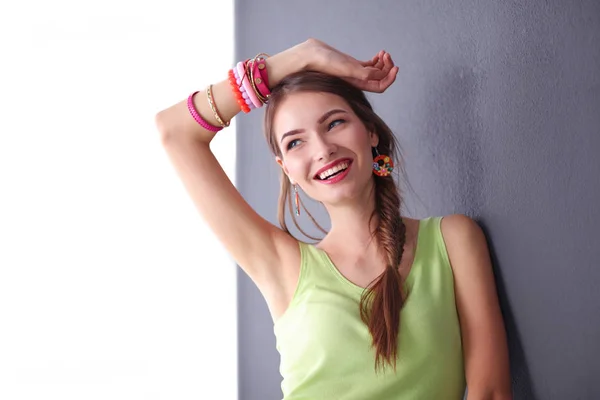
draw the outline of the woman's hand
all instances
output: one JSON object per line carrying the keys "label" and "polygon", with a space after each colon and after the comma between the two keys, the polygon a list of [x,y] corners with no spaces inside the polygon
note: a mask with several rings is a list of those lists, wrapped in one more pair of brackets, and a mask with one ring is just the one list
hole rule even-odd
{"label": "woman's hand", "polygon": [[382,50],[374,56],[371,60],[365,61],[360,61],[346,54],[339,51],[323,42],[316,39],[309,39],[296,48],[306,57],[306,69],[321,72],[340,77],[362,90],[379,93],[384,92],[395,80],[398,71],[398,67],[394,66],[390,54]]}

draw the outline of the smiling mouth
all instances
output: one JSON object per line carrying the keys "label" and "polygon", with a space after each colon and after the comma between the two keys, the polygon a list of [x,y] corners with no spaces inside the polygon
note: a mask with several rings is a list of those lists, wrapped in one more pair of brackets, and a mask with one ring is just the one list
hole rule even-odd
{"label": "smiling mouth", "polygon": [[332,178],[336,176],[349,168],[351,161],[344,161],[327,170],[317,175],[315,175],[315,179],[320,180],[327,180]]}

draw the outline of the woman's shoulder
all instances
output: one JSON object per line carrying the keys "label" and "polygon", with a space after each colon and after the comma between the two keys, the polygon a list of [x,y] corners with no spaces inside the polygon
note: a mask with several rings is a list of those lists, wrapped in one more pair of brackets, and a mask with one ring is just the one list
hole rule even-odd
{"label": "woman's shoulder", "polygon": [[448,236],[449,237],[477,234],[477,231],[481,231],[481,228],[477,222],[469,216],[462,214],[447,214],[449,215],[439,216],[441,229],[444,237]]}
{"label": "woman's shoulder", "polygon": [[[468,247],[472,240],[483,235],[481,228],[475,220],[468,216],[463,214],[449,214],[445,215],[433,215],[425,217],[421,219],[406,219],[409,225],[413,224],[419,229],[414,231],[419,233],[423,232],[422,230],[429,232],[429,234],[440,235],[444,243],[448,253],[456,253],[458,248]],[[407,235],[410,230],[407,225]]]}
{"label": "woman's shoulder", "polygon": [[440,223],[440,230],[453,269],[456,274],[457,270],[470,263],[464,261],[471,259],[470,255],[481,249],[482,255],[487,250],[487,246],[485,234],[479,224],[472,218],[463,214],[452,214],[441,217]]}
{"label": "woman's shoulder", "polygon": [[401,217],[406,226],[407,225],[420,226],[426,223],[433,223],[437,222],[440,226],[444,234],[445,233],[452,233],[457,230],[461,231],[480,227],[475,220],[468,216],[463,214],[449,214],[445,215],[441,214],[439,215],[432,215],[424,217],[420,219],[413,219],[405,217]]}

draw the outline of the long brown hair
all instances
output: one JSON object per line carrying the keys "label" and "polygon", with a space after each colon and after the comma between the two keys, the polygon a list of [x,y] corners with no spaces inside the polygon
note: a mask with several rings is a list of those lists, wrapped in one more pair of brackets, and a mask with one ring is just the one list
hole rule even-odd
{"label": "long brown hair", "polygon": [[[361,297],[360,306],[361,319],[367,325],[372,338],[372,345],[375,349],[375,370],[379,370],[387,364],[395,369],[398,355],[398,338],[400,323],[400,311],[403,305],[402,280],[398,271],[404,247],[406,230],[400,215],[400,193],[393,176],[379,177],[373,175],[375,195],[375,208],[369,222],[377,215],[379,222],[372,235],[378,239],[379,244],[384,252],[386,263],[385,271],[369,284]],[[370,131],[378,134],[379,140],[377,148],[380,153],[388,155],[399,165],[399,147],[391,130],[375,112],[363,91],[339,78],[316,72],[309,71],[290,75],[273,88],[265,113],[264,127],[266,138],[273,153],[281,158],[282,154],[273,131],[273,119],[278,106],[288,94],[302,92],[314,92],[329,93],[342,97]],[[279,200],[278,220],[283,230],[289,233],[285,218],[285,208],[289,207],[292,220],[300,232],[311,239],[318,240],[304,232],[298,223],[291,206],[292,195],[290,182],[282,172]],[[301,201],[300,205],[312,221],[322,232],[328,233],[319,225]]]}

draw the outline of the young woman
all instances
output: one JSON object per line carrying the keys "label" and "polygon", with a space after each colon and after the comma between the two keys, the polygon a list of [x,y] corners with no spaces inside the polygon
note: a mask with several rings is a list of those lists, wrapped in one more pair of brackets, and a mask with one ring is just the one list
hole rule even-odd
{"label": "young woman", "polygon": [[[400,193],[391,173],[394,162],[399,163],[394,134],[373,110],[362,91],[383,92],[394,82],[398,69],[384,50],[368,61],[361,62],[317,40],[311,39],[273,56],[262,55],[240,62],[229,71],[230,77],[157,114],[156,120],[163,144],[182,181],[206,222],[263,294],[273,318],[278,350],[281,356],[282,389],[285,399],[462,399],[467,385],[469,400],[511,398],[507,344],[485,237],[474,220],[459,214],[415,220],[400,215]],[[251,209],[229,180],[210,149],[211,138],[241,111],[248,112],[265,105],[265,134],[282,172],[279,218],[281,228],[272,225]],[[294,218],[304,212],[298,191],[322,203],[330,216],[331,230],[315,245],[296,240],[287,230],[284,211],[287,205]]]}

